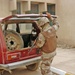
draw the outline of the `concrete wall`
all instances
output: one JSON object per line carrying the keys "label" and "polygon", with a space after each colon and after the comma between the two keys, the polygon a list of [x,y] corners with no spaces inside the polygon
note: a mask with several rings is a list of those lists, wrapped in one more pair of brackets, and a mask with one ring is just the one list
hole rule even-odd
{"label": "concrete wall", "polygon": [[46,11],[47,11],[47,3],[51,4],[55,4],[55,1],[57,0],[0,0],[0,17],[4,17],[9,15],[13,13],[11,12],[14,12],[14,10],[17,10],[17,1],[20,1],[21,3],[21,13],[25,13],[26,11],[30,11],[31,9],[31,3],[38,3],[39,5],[39,12]]}
{"label": "concrete wall", "polygon": [[[58,40],[59,42],[71,45],[73,45],[74,47],[75,43],[75,34],[74,36],[75,28],[75,20],[74,22],[75,18],[75,12],[74,14],[75,10],[74,11],[75,7],[75,1],[73,0],[0,0],[0,17],[4,17],[11,14],[11,11],[16,9],[16,5],[15,1],[18,2],[16,1],[21,1],[22,9],[21,8],[22,13],[25,13],[25,11],[30,10],[31,10],[31,3],[38,3],[39,5],[39,10],[40,12],[44,10],[47,10],[47,6],[45,6],[49,3],[50,4],[56,4],[56,13],[59,17],[58,18],[59,24],[60,22],[60,27],[57,33],[58,33]],[[11,3],[13,2],[9,3],[11,2],[9,1],[13,1],[15,6],[13,8],[13,4],[12,6]],[[10,4],[11,6],[11,7],[10,9]]]}
{"label": "concrete wall", "polygon": [[38,2],[46,2],[51,3],[55,3],[56,0],[17,0],[20,1],[27,1]]}
{"label": "concrete wall", "polygon": [[0,17],[4,17],[8,15],[10,15],[9,4],[9,0],[0,0]]}
{"label": "concrete wall", "polygon": [[59,17],[58,18],[60,24],[60,28],[59,28],[58,32],[59,42],[60,40],[62,44],[63,43],[70,45],[75,46],[75,1],[73,0],[57,0],[56,3],[56,13]]}
{"label": "concrete wall", "polygon": [[47,4],[55,4],[56,2],[56,0],[19,0],[17,1],[21,1],[22,8],[20,9],[22,9],[21,13],[25,13],[27,11],[31,10],[31,4],[38,4],[39,6],[39,12],[46,11],[47,11]]}

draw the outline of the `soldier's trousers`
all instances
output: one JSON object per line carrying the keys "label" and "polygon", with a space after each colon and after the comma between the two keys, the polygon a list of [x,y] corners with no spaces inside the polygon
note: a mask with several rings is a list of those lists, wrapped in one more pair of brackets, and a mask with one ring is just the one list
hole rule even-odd
{"label": "soldier's trousers", "polygon": [[56,54],[56,51],[55,51],[51,53],[43,53],[42,56],[42,61],[40,67],[42,75],[51,75],[50,67],[53,59]]}

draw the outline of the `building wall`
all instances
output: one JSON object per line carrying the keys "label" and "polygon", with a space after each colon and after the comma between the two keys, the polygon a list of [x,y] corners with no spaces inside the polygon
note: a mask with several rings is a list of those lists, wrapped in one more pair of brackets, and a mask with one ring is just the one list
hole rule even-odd
{"label": "building wall", "polygon": [[0,17],[4,17],[5,16],[10,15],[9,6],[9,0],[0,0]]}
{"label": "building wall", "polygon": [[21,13],[25,13],[26,11],[30,11],[31,9],[31,4],[38,4],[39,8],[39,12],[46,11],[47,11],[47,4],[55,4],[56,2],[55,1],[57,0],[41,0],[43,1],[39,0],[17,0],[20,1],[22,6],[22,10]]}
{"label": "building wall", "polygon": [[51,3],[55,3],[57,1],[55,0],[17,0],[20,1],[28,1],[32,2],[30,1],[35,2],[44,2]]}
{"label": "building wall", "polygon": [[47,4],[55,4],[55,1],[57,0],[41,0],[43,1],[39,0],[0,0],[0,17],[4,17],[13,13],[16,13],[17,7],[17,1],[21,3],[21,13],[25,13],[26,11],[30,11],[31,9],[31,4],[38,4],[39,6],[39,12],[46,11],[47,11]]}
{"label": "building wall", "polygon": [[75,7],[75,1],[73,0],[57,0],[56,7],[56,13],[59,17],[58,18],[60,25],[60,27],[58,31],[58,38],[61,43],[69,44],[70,45],[75,46],[75,34],[74,36],[75,32],[75,9],[74,11]]}
{"label": "building wall", "polygon": [[31,10],[31,4],[38,4],[39,6],[39,12],[46,11],[47,9],[47,4],[56,4],[56,14],[59,16],[58,19],[60,26],[60,27],[57,33],[58,35],[58,40],[59,42],[71,45],[73,45],[74,47],[75,43],[75,34],[74,36],[75,28],[75,20],[74,22],[75,16],[75,12],[74,14],[75,10],[74,11],[75,7],[74,6],[75,2],[74,0],[0,0],[0,17],[4,17],[8,15],[12,14],[13,11],[17,10],[17,1],[21,2],[21,13],[25,13],[27,11]]}

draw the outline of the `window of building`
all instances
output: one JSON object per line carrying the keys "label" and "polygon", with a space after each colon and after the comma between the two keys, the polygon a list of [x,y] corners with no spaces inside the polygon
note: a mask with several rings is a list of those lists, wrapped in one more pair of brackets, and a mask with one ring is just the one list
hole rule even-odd
{"label": "window of building", "polygon": [[47,7],[48,12],[49,12],[53,15],[55,15],[55,4],[48,4]]}
{"label": "window of building", "polygon": [[39,5],[37,4],[31,4],[31,9],[32,13],[36,13],[35,14],[39,13]]}
{"label": "window of building", "polygon": [[21,2],[17,2],[17,14],[21,14]]}

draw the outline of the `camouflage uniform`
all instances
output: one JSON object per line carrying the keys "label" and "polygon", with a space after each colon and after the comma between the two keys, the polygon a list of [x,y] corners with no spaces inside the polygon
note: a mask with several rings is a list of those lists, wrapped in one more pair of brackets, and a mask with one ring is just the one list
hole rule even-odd
{"label": "camouflage uniform", "polygon": [[42,54],[42,58],[41,67],[40,65],[42,75],[51,75],[50,72],[51,74],[50,70],[50,66],[54,57],[56,54],[56,47],[57,43],[56,40],[53,39],[56,39],[56,31],[58,30],[59,26],[57,21],[56,20],[56,19],[51,18],[53,21],[53,26],[51,26],[50,27],[48,18],[44,17],[42,17],[42,19],[41,17],[39,21],[39,25],[41,28],[41,33],[39,35],[36,43],[37,47],[41,48]]}

